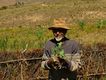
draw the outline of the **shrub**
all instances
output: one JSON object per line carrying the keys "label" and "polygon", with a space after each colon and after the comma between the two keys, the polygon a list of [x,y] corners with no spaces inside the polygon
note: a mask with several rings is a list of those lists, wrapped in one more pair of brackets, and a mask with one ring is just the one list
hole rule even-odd
{"label": "shrub", "polygon": [[8,6],[2,6],[0,9],[0,10],[4,10],[8,8]]}

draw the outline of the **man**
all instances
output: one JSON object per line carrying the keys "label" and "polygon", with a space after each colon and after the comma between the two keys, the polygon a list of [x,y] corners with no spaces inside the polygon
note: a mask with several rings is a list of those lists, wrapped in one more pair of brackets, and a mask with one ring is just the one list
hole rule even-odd
{"label": "man", "polygon": [[79,68],[80,62],[79,46],[78,43],[73,40],[70,40],[65,36],[67,32],[67,30],[71,29],[70,28],[66,26],[66,24],[64,20],[60,19],[61,20],[54,20],[54,26],[47,28],[52,31],[54,36],[54,39],[49,40],[45,45],[44,50],[43,59],[44,57],[45,61],[42,61],[41,66],[43,69],[48,70],[49,70],[49,80],[76,80],[77,76],[77,74],[76,70]]}

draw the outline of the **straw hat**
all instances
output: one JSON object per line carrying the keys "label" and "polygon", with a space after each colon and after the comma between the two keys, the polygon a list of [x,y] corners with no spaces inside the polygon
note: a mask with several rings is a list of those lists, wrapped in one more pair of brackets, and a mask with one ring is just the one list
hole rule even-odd
{"label": "straw hat", "polygon": [[60,28],[68,30],[71,28],[68,27],[68,23],[67,25],[64,19],[60,19],[56,20],[56,18],[53,23],[53,26],[52,26],[47,29],[53,30],[51,29],[56,29]]}

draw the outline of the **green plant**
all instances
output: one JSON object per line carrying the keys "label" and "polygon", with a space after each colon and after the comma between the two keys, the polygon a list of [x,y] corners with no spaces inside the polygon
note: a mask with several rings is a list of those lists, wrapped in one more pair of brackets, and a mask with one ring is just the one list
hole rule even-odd
{"label": "green plant", "polygon": [[100,29],[101,28],[102,28],[106,27],[106,20],[98,20],[96,23],[96,27]]}
{"label": "green plant", "polygon": [[84,30],[85,22],[86,21],[80,20],[79,19],[78,24],[81,30]]}
{"label": "green plant", "polygon": [[45,34],[45,29],[41,27],[43,26],[39,25],[38,25],[35,30],[36,30],[35,33],[35,35],[37,39],[39,44],[38,47],[40,47],[44,44],[41,42],[45,42],[45,37],[46,39]]}
{"label": "green plant", "polygon": [[52,53],[54,56],[58,56],[62,58],[64,58],[65,54],[64,56],[64,50],[62,48],[62,42],[59,43],[58,42],[56,47],[52,49]]}
{"label": "green plant", "polygon": [[0,46],[1,50],[5,51],[7,49],[8,45],[8,37],[6,35],[4,38],[3,36],[0,40]]}

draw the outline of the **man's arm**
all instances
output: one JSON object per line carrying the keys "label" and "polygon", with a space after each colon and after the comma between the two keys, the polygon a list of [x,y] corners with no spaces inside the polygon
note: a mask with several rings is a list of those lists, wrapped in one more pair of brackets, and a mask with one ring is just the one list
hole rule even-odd
{"label": "man's arm", "polygon": [[65,54],[65,58],[64,59],[68,65],[68,68],[72,71],[74,71],[80,67],[81,67],[81,59],[80,61],[81,57],[80,51],[79,47],[79,44],[77,42],[73,42],[73,46],[69,48],[72,49],[72,53]]}
{"label": "man's arm", "polygon": [[50,55],[49,54],[47,50],[45,49],[44,48],[44,53],[42,57],[44,61],[41,62],[41,68],[46,69],[50,69],[50,66],[48,66],[48,63]]}
{"label": "man's arm", "polygon": [[70,59],[69,55],[66,59],[66,60],[69,65],[70,70],[73,71],[77,70],[80,66],[81,62],[80,57],[81,59],[81,57],[80,53],[77,53],[73,55],[72,54]]}

